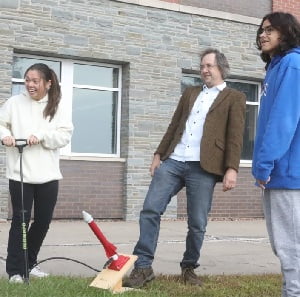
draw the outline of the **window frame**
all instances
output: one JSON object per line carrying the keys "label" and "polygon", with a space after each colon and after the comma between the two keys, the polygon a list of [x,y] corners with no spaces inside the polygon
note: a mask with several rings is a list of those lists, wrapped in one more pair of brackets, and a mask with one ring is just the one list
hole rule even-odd
{"label": "window frame", "polygon": [[[47,60],[50,61],[60,62],[60,77],[59,77],[62,94],[62,99],[67,106],[69,106],[71,113],[73,110],[73,88],[82,89],[88,89],[100,91],[106,91],[117,92],[117,99],[116,134],[115,138],[116,144],[116,152],[111,154],[97,153],[72,153],[71,142],[65,147],[60,149],[60,156],[66,159],[90,159],[94,160],[100,158],[108,158],[113,159],[120,158],[121,126],[121,117],[122,83],[122,65],[117,64],[105,63],[75,59],[71,59],[31,54],[13,53],[15,57]],[[100,86],[85,85],[73,84],[74,70],[74,64],[81,64],[93,66],[118,68],[118,86],[115,88],[104,87]],[[12,77],[12,85],[15,83],[24,83],[24,79],[20,79]]]}

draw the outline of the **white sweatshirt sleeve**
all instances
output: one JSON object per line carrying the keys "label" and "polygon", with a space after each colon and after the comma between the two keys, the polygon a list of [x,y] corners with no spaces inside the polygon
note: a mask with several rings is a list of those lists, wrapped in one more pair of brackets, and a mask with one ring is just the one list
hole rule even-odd
{"label": "white sweatshirt sleeve", "polygon": [[11,133],[10,126],[11,128],[10,115],[10,100],[6,101],[0,109],[0,137],[1,141],[5,137],[13,135]]}
{"label": "white sweatshirt sleeve", "polygon": [[47,149],[56,149],[61,148],[65,146],[70,142],[73,130],[73,124],[72,124],[70,112],[60,104],[56,113],[52,121],[54,121],[54,125],[49,128],[43,130],[43,128],[32,133],[40,140],[43,147]]}

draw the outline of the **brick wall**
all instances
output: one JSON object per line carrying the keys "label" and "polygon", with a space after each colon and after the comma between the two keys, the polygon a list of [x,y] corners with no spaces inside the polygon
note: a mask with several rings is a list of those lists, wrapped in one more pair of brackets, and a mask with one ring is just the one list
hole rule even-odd
{"label": "brick wall", "polygon": [[291,13],[298,18],[299,21],[300,19],[300,1],[298,0],[273,0],[273,5],[272,10],[275,11],[282,11]]}
{"label": "brick wall", "polygon": [[[215,188],[213,199],[212,208],[210,215],[211,218],[230,218],[234,219],[239,218],[262,218],[263,216],[262,206],[261,199],[261,190],[254,186],[254,182],[253,178],[250,173],[249,168],[240,168],[237,183],[236,189],[226,192],[222,192],[222,184],[218,183]],[[185,191],[183,190],[178,196],[178,218],[186,218],[186,200]]]}
{"label": "brick wall", "polygon": [[[82,218],[82,210],[89,212],[94,218],[103,219],[125,219],[125,213],[124,188],[124,168],[125,164],[122,162],[113,162],[73,161],[61,160],[61,170],[64,177],[59,183],[59,191],[58,198],[53,217],[56,219],[67,219]],[[9,204],[8,218],[12,218],[11,205]],[[5,186],[7,191],[7,184]],[[7,204],[6,209],[7,212]]]}
{"label": "brick wall", "polygon": [[81,161],[71,161],[61,160],[61,167],[64,179],[60,181],[59,197],[53,218],[77,218],[82,216],[82,209],[92,214],[94,218],[109,219],[124,219],[124,212],[125,206],[123,198],[124,163],[120,162],[103,162]]}

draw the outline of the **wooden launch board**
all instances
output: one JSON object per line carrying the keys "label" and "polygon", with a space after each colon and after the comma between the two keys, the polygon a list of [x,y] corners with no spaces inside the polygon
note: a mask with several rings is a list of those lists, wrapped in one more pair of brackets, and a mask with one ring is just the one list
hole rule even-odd
{"label": "wooden launch board", "polygon": [[122,255],[128,257],[129,257],[129,259],[126,263],[121,269],[120,271],[109,269],[106,268],[102,270],[92,282],[90,286],[99,288],[104,289],[110,290],[114,293],[121,293],[128,290],[132,290],[132,288],[127,288],[122,286],[122,280],[125,275],[128,271],[134,264],[134,263],[137,259],[137,256],[133,255]]}

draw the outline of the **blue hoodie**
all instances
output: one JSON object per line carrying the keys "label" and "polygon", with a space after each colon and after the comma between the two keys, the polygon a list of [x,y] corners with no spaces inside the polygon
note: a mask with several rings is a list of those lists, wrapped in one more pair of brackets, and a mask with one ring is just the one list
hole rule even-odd
{"label": "blue hoodie", "polygon": [[252,173],[255,179],[266,181],[270,176],[270,181],[265,188],[280,189],[300,189],[300,46],[289,51],[283,56],[274,56],[269,64],[263,86],[260,105],[260,109],[258,118],[253,158]]}

